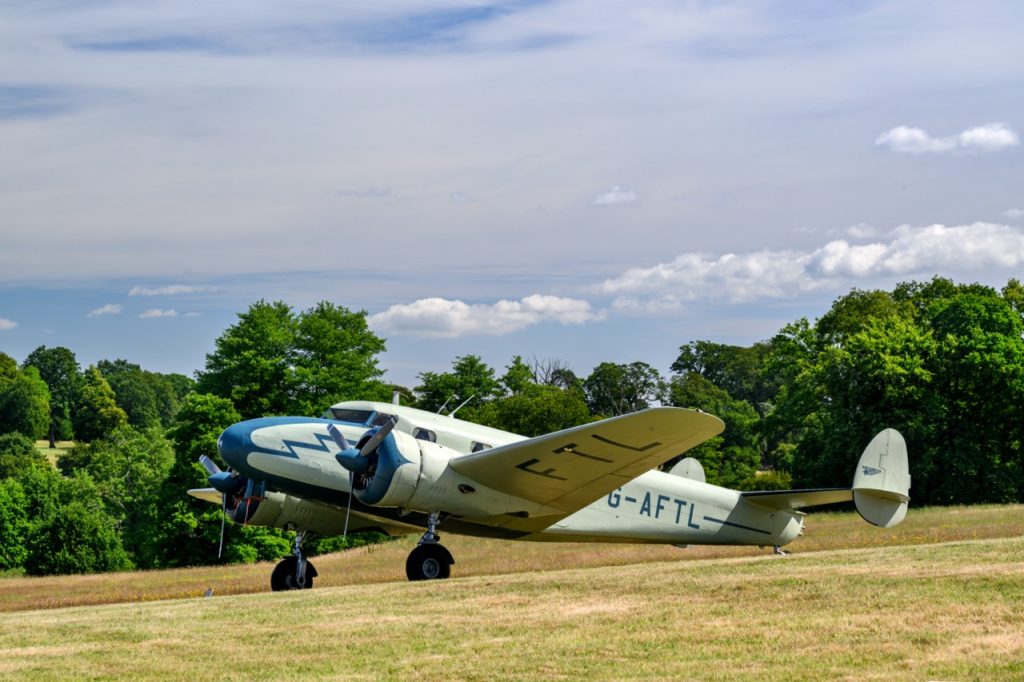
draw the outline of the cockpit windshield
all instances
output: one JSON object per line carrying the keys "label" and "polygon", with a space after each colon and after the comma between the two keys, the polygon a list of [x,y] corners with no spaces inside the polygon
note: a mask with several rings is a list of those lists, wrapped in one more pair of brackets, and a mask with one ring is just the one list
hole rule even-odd
{"label": "cockpit windshield", "polygon": [[340,407],[332,407],[327,410],[322,417],[365,427],[380,426],[393,419],[393,415],[369,410]]}

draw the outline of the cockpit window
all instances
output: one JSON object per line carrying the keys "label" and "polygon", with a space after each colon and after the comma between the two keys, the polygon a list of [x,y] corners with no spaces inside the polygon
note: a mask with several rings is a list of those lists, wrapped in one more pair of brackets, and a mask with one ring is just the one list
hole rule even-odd
{"label": "cockpit window", "polygon": [[492,445],[480,442],[473,441],[471,448],[471,452],[474,453],[489,449],[493,447]]}
{"label": "cockpit window", "polygon": [[366,425],[374,413],[368,410],[362,410],[346,408],[335,408],[331,407],[328,411],[329,416],[335,420],[358,425]]}
{"label": "cockpit window", "polygon": [[436,435],[434,432],[424,428],[418,427],[413,430],[413,437],[417,439],[424,440],[432,442],[436,442]]}
{"label": "cockpit window", "polygon": [[374,416],[372,421],[371,426],[381,426],[385,425],[388,421],[392,421],[396,418],[392,415],[378,412]]}

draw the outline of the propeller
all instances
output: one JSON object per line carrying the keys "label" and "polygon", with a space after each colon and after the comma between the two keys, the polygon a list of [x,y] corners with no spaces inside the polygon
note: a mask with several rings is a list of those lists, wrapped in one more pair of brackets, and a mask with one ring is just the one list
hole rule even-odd
{"label": "propeller", "polygon": [[394,428],[398,419],[392,418],[379,428],[363,445],[360,449],[353,448],[334,424],[329,424],[327,428],[329,434],[342,451],[335,456],[339,463],[350,472],[350,488],[343,532],[343,537],[347,537],[351,508],[355,490],[354,481],[355,473],[364,474],[368,472],[372,463],[370,457],[381,443]]}
{"label": "propeller", "polygon": [[370,457],[381,443],[394,428],[397,423],[397,419],[390,419],[377,429],[365,443],[358,450],[350,445],[334,424],[328,424],[328,432],[342,450],[336,457],[340,464],[352,473],[357,474],[364,474],[368,472],[372,464]]}
{"label": "propeller", "polygon": [[219,545],[218,558],[222,557],[224,542],[227,511],[227,499],[229,494],[236,493],[246,484],[242,477],[234,476],[229,472],[222,471],[207,455],[201,455],[198,461],[209,474],[207,481],[222,494],[222,514]]}

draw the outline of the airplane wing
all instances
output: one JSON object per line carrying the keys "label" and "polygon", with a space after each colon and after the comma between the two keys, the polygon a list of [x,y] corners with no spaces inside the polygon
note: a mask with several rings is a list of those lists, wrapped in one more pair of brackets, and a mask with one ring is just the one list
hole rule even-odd
{"label": "airplane wing", "polygon": [[825,489],[788,490],[780,491],[748,491],[740,493],[743,498],[755,504],[772,509],[781,510],[786,510],[853,501],[853,491],[848,488],[830,488]]}
{"label": "airplane wing", "polygon": [[580,509],[652,468],[722,432],[725,424],[716,417],[699,411],[661,406],[475,453],[454,458],[449,462],[452,469],[488,487],[570,513]]}

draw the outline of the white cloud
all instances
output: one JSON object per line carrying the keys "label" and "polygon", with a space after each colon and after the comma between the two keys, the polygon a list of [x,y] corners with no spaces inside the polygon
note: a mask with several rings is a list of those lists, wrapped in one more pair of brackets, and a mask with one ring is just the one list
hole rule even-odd
{"label": "white cloud", "polygon": [[0,331],[15,329],[18,325],[17,323],[9,319],[0,317]]}
{"label": "white cloud", "polygon": [[906,275],[942,271],[974,272],[991,268],[1012,268],[1024,264],[1024,232],[1011,226],[979,222],[969,225],[949,227],[939,224],[918,228],[903,226],[896,231],[896,238],[887,244],[877,243],[862,246],[852,245],[842,240],[830,243],[804,259],[809,273],[830,277],[865,277],[883,275]]}
{"label": "white cloud", "polygon": [[119,304],[106,304],[103,306],[88,312],[87,317],[94,317],[108,315],[116,315],[121,313],[123,309],[123,306]]}
{"label": "white cloud", "polygon": [[674,260],[647,268],[632,268],[616,278],[607,280],[597,287],[598,293],[619,295],[614,304],[616,308],[641,308],[653,311],[677,308],[682,302],[703,299],[725,300],[737,302],[780,297],[815,288],[816,284],[806,273],[800,261],[802,256],[799,252],[766,250],[748,254],[726,254],[716,258],[705,254],[688,253],[677,256]]}
{"label": "white cloud", "polygon": [[163,310],[164,309],[152,308],[140,314],[139,317],[144,319],[148,318],[177,317],[178,315],[177,311],[173,309]]}
{"label": "white cloud", "polygon": [[129,292],[129,296],[169,296],[201,292],[206,290],[206,287],[187,285],[170,285],[161,287],[153,287],[135,286]]}
{"label": "white cloud", "polygon": [[1020,141],[1017,133],[1004,123],[992,123],[968,129],[954,136],[935,138],[921,128],[898,126],[880,135],[874,145],[887,148],[894,152],[918,154],[923,153],[942,153],[960,150],[984,152],[995,151],[1018,145]]}
{"label": "white cloud", "polygon": [[996,268],[1014,268],[1024,266],[1024,231],[1011,226],[979,222],[961,226],[932,225],[919,228],[904,226],[894,231],[890,241],[854,245],[844,240],[834,240],[810,252],[766,250],[748,254],[727,254],[719,257],[690,253],[680,255],[671,261],[646,268],[632,268],[618,277],[607,280],[596,288],[599,293],[617,296],[613,304],[617,308],[640,309],[654,311],[679,308],[684,302],[702,299],[742,302],[787,297],[823,288],[834,288],[869,278],[918,275],[928,276],[937,272],[980,272]]}
{"label": "white cloud", "polygon": [[635,191],[615,184],[610,191],[600,194],[593,199],[593,205],[598,206],[613,205],[635,203],[639,198]]}
{"label": "white cloud", "polygon": [[863,239],[875,237],[879,234],[879,230],[870,224],[864,223],[858,223],[847,228],[845,232],[851,237],[858,239]]}
{"label": "white cloud", "polygon": [[544,321],[556,321],[562,324],[579,324],[604,319],[604,312],[593,312],[589,302],[572,298],[542,295],[530,295],[518,301],[502,300],[492,304],[468,304],[462,301],[439,298],[420,299],[410,304],[395,305],[383,312],[368,317],[369,324],[376,330],[389,333],[448,338],[474,334],[491,335],[509,334]]}
{"label": "white cloud", "polygon": [[1015,219],[1019,218],[1024,217],[1024,210],[1017,208],[1012,208],[1004,211],[1003,216],[1008,218]]}
{"label": "white cloud", "polygon": [[957,135],[957,145],[965,149],[976,149],[982,151],[996,151],[1004,148],[1020,145],[1019,135],[1004,123],[993,123],[969,129]]}
{"label": "white cloud", "polygon": [[898,126],[879,136],[875,142],[876,146],[886,147],[893,151],[904,153],[944,152],[953,150],[956,142],[948,138],[942,139],[932,138],[924,129]]}

